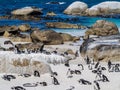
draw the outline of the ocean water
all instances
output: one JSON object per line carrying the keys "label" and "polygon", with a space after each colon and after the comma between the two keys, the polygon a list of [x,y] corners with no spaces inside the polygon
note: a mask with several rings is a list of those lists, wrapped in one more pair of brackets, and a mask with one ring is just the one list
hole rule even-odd
{"label": "ocean water", "polygon": [[[58,15],[53,18],[55,19],[49,20],[34,21],[30,21],[14,20],[0,20],[0,25],[17,25],[25,23],[29,23],[32,27],[38,27],[43,30],[48,29],[45,26],[45,22],[54,22],[52,21],[57,22],[59,20],[63,21],[63,22],[79,24],[83,25],[90,26],[96,22],[96,20],[102,19],[114,22],[118,27],[119,29],[120,27],[120,18],[107,18],[95,17],[91,17],[75,16],[67,15],[63,14],[63,12],[66,8],[68,6],[73,2],[76,0],[0,0],[0,13],[1,17],[3,15],[9,15],[12,10],[28,6],[35,6],[41,8],[43,8],[43,14],[44,12],[43,16],[45,16],[47,12],[52,11],[56,13]],[[52,29],[58,32],[63,32],[68,33],[70,34],[79,36],[84,35],[85,30],[71,29]],[[101,2],[108,1],[106,0],[78,0],[76,1],[81,1],[87,3],[89,7],[90,7]],[[56,4],[46,4],[51,1],[52,1],[63,2],[60,5]],[[120,0],[111,0],[114,1],[120,1]],[[70,21],[65,20],[68,19],[69,17]],[[73,19],[77,19],[75,21],[71,20]]]}

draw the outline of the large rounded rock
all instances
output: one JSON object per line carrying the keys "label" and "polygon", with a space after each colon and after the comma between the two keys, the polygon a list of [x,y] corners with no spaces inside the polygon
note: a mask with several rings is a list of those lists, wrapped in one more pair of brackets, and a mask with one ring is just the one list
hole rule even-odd
{"label": "large rounded rock", "polygon": [[9,18],[12,19],[16,19],[28,21],[34,21],[32,20],[36,21],[40,21],[41,20],[41,16],[40,18],[39,15],[13,15]]}
{"label": "large rounded rock", "polygon": [[11,32],[18,32],[18,27],[13,25],[14,26],[0,26],[0,32],[1,34],[5,32],[5,31],[13,33]]}
{"label": "large rounded rock", "polygon": [[120,60],[119,57],[120,59],[120,41],[119,43],[120,39],[120,35],[113,35],[109,36],[106,36],[98,38],[92,38],[85,40],[83,44],[81,45],[80,50],[82,57],[86,58],[87,55],[89,58],[92,58],[96,61],[102,60],[107,61],[109,60],[118,61]]}
{"label": "large rounded rock", "polygon": [[64,33],[60,33],[60,34],[63,39],[63,41],[71,41],[75,42],[81,39],[80,38],[80,37],[69,35],[71,34]]}
{"label": "large rounded rock", "polygon": [[[43,61],[39,59],[40,57],[40,55],[35,55],[31,54],[25,55],[27,54],[16,54],[11,52],[10,51],[8,55],[8,52],[1,52],[0,55],[0,59],[1,57],[0,62],[0,68],[1,66],[0,71],[0,73],[6,73],[4,72],[9,73],[23,74],[27,73],[28,74],[34,75],[34,72],[37,71],[41,74],[50,73],[52,73],[51,67]],[[37,60],[36,58],[37,56]]]}
{"label": "large rounded rock", "polygon": [[6,38],[11,36],[12,35],[20,33],[19,32],[18,27],[13,25],[14,26],[0,26],[0,36],[6,37]]}
{"label": "large rounded rock", "polygon": [[117,27],[114,23],[103,20],[97,20],[99,21],[95,21],[97,22],[89,29],[85,32],[85,38],[88,38],[89,36],[90,35],[94,35],[101,36],[112,35],[120,33],[119,32],[118,28]]}
{"label": "large rounded rock", "polygon": [[60,34],[63,39],[63,41],[72,41],[73,40],[73,36],[69,35],[71,34],[64,33],[60,33]]}
{"label": "large rounded rock", "polygon": [[24,25],[19,25],[18,27],[20,31],[25,32],[31,29],[30,25],[26,24],[22,24]]}
{"label": "large rounded rock", "polygon": [[114,1],[105,1],[107,2],[103,2],[97,5],[95,5],[90,8],[86,10],[86,13],[90,16],[95,16],[102,15],[106,16],[104,15],[115,14],[120,14],[120,2]]}
{"label": "large rounded rock", "polygon": [[49,12],[45,15],[48,16],[55,16],[57,15],[53,12]]}
{"label": "large rounded rock", "polygon": [[64,10],[64,13],[66,14],[79,15],[77,14],[81,15],[85,13],[85,11],[88,7],[88,5],[84,3],[79,1],[76,1],[74,2]]}
{"label": "large rounded rock", "polygon": [[42,13],[41,9],[34,7],[23,7],[25,8],[16,9],[18,10],[14,10],[10,13],[13,15],[40,15]]}
{"label": "large rounded rock", "polygon": [[46,25],[48,28],[63,28],[67,29],[71,28],[78,29],[85,29],[87,27],[85,26],[74,24],[67,23],[61,22],[47,22]]}
{"label": "large rounded rock", "polygon": [[52,45],[58,44],[62,44],[63,42],[63,40],[60,34],[55,32],[55,31],[50,30],[40,31],[36,30],[38,31],[34,31],[31,33],[31,37],[34,43],[35,42],[43,42],[45,44],[54,44]]}
{"label": "large rounded rock", "polygon": [[79,41],[80,39],[80,37],[74,36],[73,38],[73,42]]}
{"label": "large rounded rock", "polygon": [[32,42],[32,40],[30,36],[28,35],[24,35],[16,36],[17,35],[8,37],[12,42]]}
{"label": "large rounded rock", "polygon": [[75,54],[72,49],[68,49],[66,52],[69,54],[75,55]]}
{"label": "large rounded rock", "polygon": [[3,37],[9,37],[11,34],[7,31],[5,31]]}

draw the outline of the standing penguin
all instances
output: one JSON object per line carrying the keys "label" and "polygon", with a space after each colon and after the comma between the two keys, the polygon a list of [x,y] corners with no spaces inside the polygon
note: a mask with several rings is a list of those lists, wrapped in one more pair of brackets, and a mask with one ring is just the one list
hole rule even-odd
{"label": "standing penguin", "polygon": [[84,66],[82,64],[78,64],[78,67],[80,67],[80,70],[84,70]]}
{"label": "standing penguin", "polygon": [[44,44],[40,47],[42,48],[39,48],[39,52],[42,53],[43,52]]}
{"label": "standing penguin", "polygon": [[110,60],[108,62],[108,70],[110,70],[112,64]]}
{"label": "standing penguin", "polygon": [[52,78],[52,83],[55,85],[60,85],[60,84],[57,79],[53,76],[51,76]]}
{"label": "standing penguin", "polygon": [[73,77],[72,73],[73,74],[72,70],[69,68],[66,75],[68,75],[68,78],[72,78]]}
{"label": "standing penguin", "polygon": [[38,71],[34,71],[34,76],[39,77],[40,77],[40,73]]}
{"label": "standing penguin", "polygon": [[109,82],[109,79],[107,78],[108,77],[103,74],[102,77],[102,81],[105,82]]}
{"label": "standing penguin", "polygon": [[90,60],[88,56],[87,56],[86,60],[86,64],[90,64]]}
{"label": "standing penguin", "polygon": [[120,64],[115,64],[115,72],[120,72],[119,65],[120,67]]}
{"label": "standing penguin", "polygon": [[94,81],[94,90],[100,90],[100,86],[98,82],[96,81]]}
{"label": "standing penguin", "polygon": [[21,54],[21,52],[19,48],[17,48],[19,47],[15,45],[15,53],[20,54]]}
{"label": "standing penguin", "polygon": [[69,60],[67,60],[64,65],[67,67],[70,67],[69,62]]}
{"label": "standing penguin", "polygon": [[91,70],[93,69],[91,62],[88,66],[88,69]]}
{"label": "standing penguin", "polygon": [[96,63],[94,68],[98,68],[100,63],[99,61]]}
{"label": "standing penguin", "polygon": [[78,57],[79,57],[79,54],[78,49],[75,53],[75,56]]}

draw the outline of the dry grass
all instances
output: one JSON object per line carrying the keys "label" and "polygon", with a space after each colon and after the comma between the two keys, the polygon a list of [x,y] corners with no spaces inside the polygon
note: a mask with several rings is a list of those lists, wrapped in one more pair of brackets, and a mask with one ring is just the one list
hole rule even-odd
{"label": "dry grass", "polygon": [[16,67],[20,66],[23,67],[31,65],[30,64],[30,60],[26,59],[20,60],[20,58],[16,59],[18,60],[11,60],[13,61],[12,64],[13,65]]}
{"label": "dry grass", "polygon": [[36,65],[41,64],[41,62],[37,61],[33,61],[32,64],[34,66],[38,66]]}

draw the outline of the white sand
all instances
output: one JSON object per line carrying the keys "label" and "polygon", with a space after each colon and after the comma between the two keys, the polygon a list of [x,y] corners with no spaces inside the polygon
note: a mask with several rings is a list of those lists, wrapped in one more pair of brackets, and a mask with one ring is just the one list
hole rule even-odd
{"label": "white sand", "polygon": [[[40,82],[44,81],[48,83],[48,86],[44,86],[30,87],[26,87],[25,86],[26,90],[65,90],[70,88],[70,86],[74,86],[75,88],[72,90],[94,90],[93,85],[94,83],[93,82],[95,79],[95,74],[91,73],[91,72],[88,68],[88,67],[82,59],[82,58],[80,57],[76,58],[77,59],[71,61],[70,64],[70,68],[73,70],[78,69],[80,68],[76,65],[79,63],[85,64],[84,65],[84,70],[83,70],[81,75],[73,75],[73,78],[67,78],[67,75],[66,74],[69,67],[65,67],[65,66],[61,64],[57,65],[52,65],[52,64],[50,65],[53,71],[56,71],[58,74],[59,75],[55,77],[59,80],[60,85],[56,85],[56,86],[52,84],[52,80],[50,76],[50,74],[46,73],[48,74],[41,75],[41,77],[34,77],[34,76],[26,78],[16,75],[17,78],[15,80],[7,81],[6,81],[1,78],[0,79],[0,90],[11,90],[11,87],[14,86],[23,86],[24,83],[33,83]],[[120,90],[120,72],[116,73],[115,72],[111,73],[110,74],[107,70],[102,73],[105,74],[108,78],[111,81],[109,82],[101,82],[99,83],[101,88],[101,90]],[[57,46],[57,48],[66,49],[70,48],[71,49],[74,51],[79,50],[79,46],[72,46],[68,44],[70,43],[63,45],[57,45],[45,46],[51,48],[52,47],[56,48]],[[89,81],[92,82],[92,85],[82,85],[78,83],[78,80],[82,78],[84,78],[84,79]],[[105,66],[106,67],[107,67],[107,63],[103,63],[101,64]],[[0,75],[1,77],[3,74]]]}

